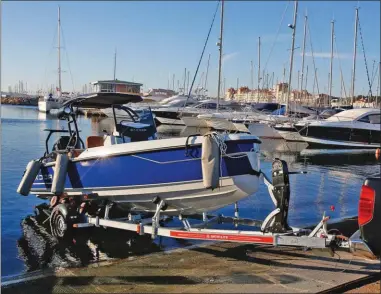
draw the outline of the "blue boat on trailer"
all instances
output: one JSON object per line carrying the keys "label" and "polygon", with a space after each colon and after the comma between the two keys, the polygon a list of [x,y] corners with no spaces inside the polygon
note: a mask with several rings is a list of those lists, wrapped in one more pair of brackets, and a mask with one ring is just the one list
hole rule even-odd
{"label": "blue boat on trailer", "polygon": [[[261,142],[256,136],[244,133],[228,134],[209,133],[203,136],[197,135],[181,138],[157,139],[155,122],[150,109],[137,112],[122,104],[142,101],[140,96],[122,93],[95,93],[72,99],[64,104],[58,115],[60,119],[67,120],[68,130],[47,130],[46,150],[42,158],[29,162],[18,190],[21,195],[34,194],[41,198],[50,200],[52,208],[58,203],[72,203],[77,210],[83,207],[103,207],[105,203],[112,203],[126,211],[155,212],[158,199],[165,202],[163,214],[172,215],[187,215],[214,210],[236,202],[257,192],[260,180],[259,146]],[[77,125],[75,111],[77,107],[94,108],[105,108],[112,107],[113,111],[125,111],[127,115],[120,120],[114,115],[114,132],[101,136],[92,136],[82,139]],[[50,149],[49,142],[53,133],[62,134]]]}

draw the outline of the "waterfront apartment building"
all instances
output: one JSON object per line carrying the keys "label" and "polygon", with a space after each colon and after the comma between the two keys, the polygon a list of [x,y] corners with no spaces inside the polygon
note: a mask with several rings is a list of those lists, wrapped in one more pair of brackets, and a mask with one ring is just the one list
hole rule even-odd
{"label": "waterfront apartment building", "polygon": [[[257,102],[268,103],[275,102],[283,104],[287,102],[288,90],[288,83],[279,83],[272,88],[266,89],[250,89],[247,87],[240,87],[238,90],[233,88],[229,88],[225,94],[225,100],[233,100],[239,102],[249,102],[247,103]],[[306,105],[314,105],[316,102],[324,104],[325,99],[327,102],[327,94],[313,95],[306,90],[298,91],[300,90],[291,90],[290,93],[289,101],[297,102]]]}

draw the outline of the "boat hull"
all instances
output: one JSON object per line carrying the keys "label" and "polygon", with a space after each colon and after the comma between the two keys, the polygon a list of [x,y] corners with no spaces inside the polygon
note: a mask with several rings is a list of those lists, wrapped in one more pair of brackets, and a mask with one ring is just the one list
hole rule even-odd
{"label": "boat hull", "polygon": [[181,119],[177,118],[173,118],[161,117],[156,115],[155,118],[158,122],[159,125],[172,125],[185,126],[184,122]]}
{"label": "boat hull", "polygon": [[381,132],[379,129],[371,128],[366,129],[356,128],[354,124],[349,123],[342,126],[331,124],[322,125],[324,124],[320,122],[309,126],[295,125],[295,126],[305,142],[306,142],[311,146],[325,146],[331,148],[364,148],[375,149],[381,147],[380,138],[381,140]]}
{"label": "boat hull", "polygon": [[259,122],[257,123],[250,123],[248,126],[250,133],[260,138],[280,139],[284,139],[283,138],[279,133],[279,132],[269,125],[265,123],[261,123]]}
{"label": "boat hull", "polygon": [[299,133],[292,125],[287,124],[285,125],[279,125],[274,127],[274,128],[284,140],[288,141],[297,142],[304,142],[304,140],[302,136]]}
{"label": "boat hull", "polygon": [[351,148],[360,149],[376,149],[381,147],[381,144],[371,144],[356,142],[344,141],[332,140],[322,139],[310,137],[302,137],[306,143],[307,142],[311,147],[324,147],[344,149],[346,148],[353,149]]}
{"label": "boat hull", "polygon": [[[257,149],[258,140],[249,135],[250,139],[227,141],[227,156],[222,156],[220,187],[213,189],[204,188],[201,161],[201,144],[189,144],[187,151],[185,146],[167,146],[169,141],[184,142],[185,138],[156,140],[162,144],[169,148],[148,149],[128,154],[120,154],[119,150],[125,145],[131,145],[140,143],[134,143],[118,144],[115,148],[97,147],[98,152],[88,154],[70,162],[65,185],[65,195],[76,197],[85,197],[85,195],[93,195],[97,199],[107,199],[129,210],[134,209],[140,211],[154,211],[156,207],[151,201],[157,196],[166,201],[168,207],[165,214],[191,214],[214,210],[238,201],[255,193],[259,186],[259,153]],[[47,163],[41,170],[32,186],[31,193],[46,198],[52,197],[51,189],[54,163]],[[102,153],[107,155],[95,157],[91,156],[96,153]],[[143,143],[153,145],[152,141]],[[106,152],[113,149],[113,154]],[[242,135],[237,137],[246,138]],[[235,158],[236,154],[240,155]]]}
{"label": "boat hull", "polygon": [[62,104],[60,102],[52,101],[39,101],[38,104],[38,109],[40,112],[47,113],[51,111],[49,110],[55,109],[59,109]]}
{"label": "boat hull", "polygon": [[283,139],[287,141],[294,142],[304,142],[304,140],[297,131],[290,131],[278,130],[278,132]]}

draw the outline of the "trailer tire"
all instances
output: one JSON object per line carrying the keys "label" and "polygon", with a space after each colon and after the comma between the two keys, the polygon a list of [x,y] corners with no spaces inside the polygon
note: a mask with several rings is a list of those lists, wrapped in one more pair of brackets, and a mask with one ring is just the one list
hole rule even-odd
{"label": "trailer tire", "polygon": [[53,236],[59,239],[66,239],[72,235],[72,224],[67,214],[66,215],[59,209],[53,209],[52,214],[50,219],[51,231]]}

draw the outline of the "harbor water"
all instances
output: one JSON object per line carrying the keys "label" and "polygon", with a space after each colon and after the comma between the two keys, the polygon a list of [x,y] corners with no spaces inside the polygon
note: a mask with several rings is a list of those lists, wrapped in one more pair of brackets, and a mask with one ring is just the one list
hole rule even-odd
{"label": "harbor water", "polygon": [[[2,105],[1,110],[1,129],[2,133],[1,160],[1,223],[2,277],[14,276],[22,273],[59,267],[83,266],[96,262],[121,258],[190,245],[196,243],[183,240],[174,240],[163,238],[153,242],[149,236],[137,237],[132,233],[100,228],[83,231],[70,241],[59,242],[49,234],[49,222],[41,223],[35,213],[35,206],[45,202],[32,195],[25,197],[15,193],[28,161],[41,157],[45,150],[46,129],[59,129],[67,126],[65,122],[57,120],[54,116],[39,113],[36,107]],[[270,175],[272,158],[280,158],[286,160],[290,171],[305,171],[307,174],[291,175],[291,196],[289,214],[289,225],[294,226],[306,226],[318,223],[324,212],[337,220],[356,216],[359,194],[363,178],[380,173],[380,163],[375,158],[374,153],[350,152],[344,153],[305,149],[306,145],[302,143],[287,143],[282,140],[268,140],[263,142],[261,149],[263,153],[261,164],[261,170]],[[274,208],[265,185],[261,184],[259,192],[239,203],[240,217],[262,219]],[[108,119],[101,119],[80,117],[78,121],[82,137],[98,134],[111,127]],[[158,127],[159,137],[179,136],[178,131]],[[217,212],[226,215],[233,215],[233,207],[225,207]]]}

